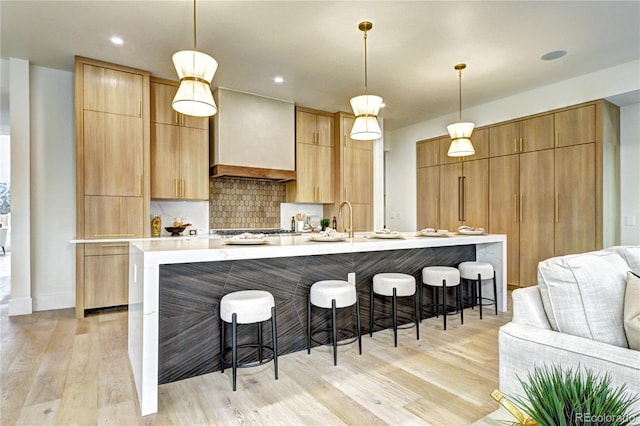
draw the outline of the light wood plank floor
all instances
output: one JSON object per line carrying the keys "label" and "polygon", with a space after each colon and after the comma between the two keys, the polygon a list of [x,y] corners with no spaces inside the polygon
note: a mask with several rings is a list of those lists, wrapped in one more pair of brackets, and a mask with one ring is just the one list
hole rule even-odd
{"label": "light wood plank floor", "polygon": [[415,340],[415,329],[401,330],[399,337],[399,346],[394,349],[392,332],[388,329],[363,338],[363,356],[358,356],[356,344],[339,348],[338,367],[333,366],[330,347],[313,348],[311,355],[301,352],[280,357],[280,380],[274,381],[272,364],[250,369],[239,369],[238,391],[231,392],[231,371],[219,372],[160,386],[158,414],[144,417],[140,416],[126,348],[127,316],[125,311],[105,312],[76,321],[73,309],[41,312],[19,317],[7,317],[7,297],[2,297],[1,312],[1,425],[76,424],[150,425],[157,424],[285,425],[400,424],[467,425],[497,409],[498,405],[488,394],[498,386],[497,328],[510,320],[510,312],[495,316],[487,311],[481,322],[476,311],[465,309],[465,324],[460,326],[459,319],[450,318],[447,331],[442,331],[442,318],[422,321],[420,341]]}

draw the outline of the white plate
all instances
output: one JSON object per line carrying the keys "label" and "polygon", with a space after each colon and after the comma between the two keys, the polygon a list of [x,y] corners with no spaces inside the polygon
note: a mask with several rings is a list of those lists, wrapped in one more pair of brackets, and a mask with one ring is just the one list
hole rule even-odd
{"label": "white plate", "polygon": [[401,239],[405,237],[401,234],[396,232],[392,232],[392,233],[383,234],[379,234],[375,233],[369,235],[369,238],[390,239]]}
{"label": "white plate", "polygon": [[485,234],[486,231],[480,230],[459,230],[458,233],[464,235],[481,235]]}
{"label": "white plate", "polygon": [[312,235],[309,240],[311,241],[324,242],[335,242],[344,241],[346,240],[346,236],[342,235],[326,236]]}
{"label": "white plate", "polygon": [[445,230],[441,231],[431,232],[417,232],[419,233],[415,236],[434,237],[446,237],[450,234],[447,233],[449,232]]}
{"label": "white plate", "polygon": [[245,239],[229,239],[225,241],[225,244],[238,245],[256,245],[263,244],[267,243],[267,239],[261,239],[263,238],[254,239],[249,238]]}

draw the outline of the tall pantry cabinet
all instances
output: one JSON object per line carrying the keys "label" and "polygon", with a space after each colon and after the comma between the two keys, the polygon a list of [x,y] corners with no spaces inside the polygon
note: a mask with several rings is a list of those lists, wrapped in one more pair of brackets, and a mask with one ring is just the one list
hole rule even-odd
{"label": "tall pantry cabinet", "polygon": [[[86,240],[115,239],[148,236],[149,232],[145,219],[149,216],[150,189],[149,184],[149,76],[147,72],[76,56],[75,67],[76,138],[76,208],[77,238]],[[111,242],[103,244],[97,242],[77,245],[76,264],[76,317],[83,317],[86,309],[123,305],[128,303],[128,242]]]}
{"label": "tall pantry cabinet", "polygon": [[334,192],[335,204],[325,206],[323,214],[327,217],[337,216],[338,220],[338,230],[343,231],[348,224],[348,210],[345,206],[342,211],[342,218],[339,217],[339,207],[341,202],[346,200],[351,203],[353,211],[353,227],[355,232],[373,230],[373,151],[374,141],[363,141],[351,139],[349,134],[356,118],[351,114],[339,111],[335,116],[335,142],[334,163],[335,171]]}
{"label": "tall pantry cabinet", "polygon": [[[598,249],[619,243],[619,109],[606,101],[595,101],[489,126],[488,181],[486,187],[475,189],[488,194],[488,220],[485,225],[491,233],[507,235],[507,282],[512,288],[537,284],[537,262],[550,257]],[[427,219],[434,216],[426,206],[429,199],[450,197],[448,201],[438,203],[456,203],[455,190],[443,191],[443,170],[450,166],[439,166],[440,192],[435,196],[435,184],[427,179],[428,175],[435,176],[435,171],[426,171],[434,166],[425,167],[425,161],[417,159],[417,203],[418,226],[428,224]],[[428,150],[423,146],[443,138],[435,138],[417,143],[417,155]],[[439,225],[455,219],[455,214],[449,212],[448,219],[439,218]],[[476,161],[472,155],[465,163]]]}

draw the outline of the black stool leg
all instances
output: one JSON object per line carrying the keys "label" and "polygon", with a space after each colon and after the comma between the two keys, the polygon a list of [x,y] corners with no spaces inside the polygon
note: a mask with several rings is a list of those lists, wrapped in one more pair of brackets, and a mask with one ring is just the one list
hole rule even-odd
{"label": "black stool leg", "polygon": [[463,317],[464,308],[461,295],[462,291],[460,287],[460,285],[458,285],[457,287],[456,285],[457,304],[458,308],[460,311],[461,324],[464,324],[464,315]]}
{"label": "black stool leg", "polygon": [[483,307],[482,288],[482,279],[481,274],[478,274],[478,281],[477,279],[478,287],[478,292],[479,292],[478,296],[480,319],[484,318],[483,317]]}
{"label": "black stool leg", "polygon": [[232,387],[233,391],[236,391],[237,367],[237,314],[233,312],[232,317]]}
{"label": "black stool leg", "polygon": [[[417,291],[414,295],[414,309],[415,317],[416,333],[416,337],[418,341],[419,339],[419,325],[422,319],[422,310],[419,302],[423,299],[420,297],[420,300],[418,300],[418,293]],[[422,295],[422,290],[420,290],[420,296]],[[420,285],[420,289],[422,288],[422,285]]]}
{"label": "black stool leg", "polygon": [[372,336],[373,325],[374,307],[374,297],[373,284],[371,285],[370,294],[370,302],[369,323],[369,334],[371,338]]}
{"label": "black stool leg", "polygon": [[431,304],[432,310],[432,314],[438,318],[439,316],[439,310],[438,306],[439,292],[437,287],[432,287],[432,306]]}
{"label": "black stool leg", "polygon": [[276,313],[275,305],[271,310],[272,315],[271,319],[272,325],[272,337],[273,355],[275,375],[275,380],[278,380],[278,371],[277,338]]}
{"label": "black stool leg", "polygon": [[310,297],[308,295],[308,300],[307,321],[307,353],[310,354],[311,340],[311,317],[312,305],[310,301]]}
{"label": "black stool leg", "polygon": [[362,353],[361,333],[360,318],[360,313],[359,300],[357,299],[355,304],[356,308],[356,327],[357,327],[356,331],[358,340],[359,352],[360,356]]}
{"label": "black stool leg", "polygon": [[262,363],[263,357],[263,348],[262,327],[262,322],[257,323],[258,333],[258,350],[259,362]]}
{"label": "black stool leg", "polygon": [[494,270],[493,283],[494,302],[495,308],[495,314],[498,315],[497,300],[497,285],[495,276],[495,272]]}
{"label": "black stool leg", "polygon": [[447,289],[446,284],[446,280],[443,279],[443,283],[442,287],[443,293],[442,305],[443,315],[443,322],[444,330],[446,330],[447,307],[446,297]]}
{"label": "black stool leg", "polygon": [[336,302],[334,298],[332,301],[332,332],[333,350],[334,366],[337,366],[337,328],[336,321],[337,323],[336,316]]}
{"label": "black stool leg", "polygon": [[221,318],[220,323],[220,355],[221,369],[221,373],[224,373],[224,363],[225,341],[225,323]]}
{"label": "black stool leg", "polygon": [[423,283],[419,284],[419,297],[418,295],[419,303],[419,311],[420,315],[419,319],[420,323],[422,322],[423,308],[424,304],[423,299]]}
{"label": "black stool leg", "polygon": [[394,346],[397,347],[397,300],[396,289],[395,287],[393,288],[392,305],[393,329],[394,331]]}

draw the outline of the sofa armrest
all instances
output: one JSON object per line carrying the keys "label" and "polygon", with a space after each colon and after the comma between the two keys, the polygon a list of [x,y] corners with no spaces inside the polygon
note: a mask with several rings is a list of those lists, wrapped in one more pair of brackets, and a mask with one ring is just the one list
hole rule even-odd
{"label": "sofa armrest", "polygon": [[[500,389],[506,396],[523,395],[523,390],[516,376],[526,381],[528,371],[532,371],[535,365],[550,364],[560,364],[563,368],[579,366],[589,368],[602,374],[609,373],[613,386],[620,386],[626,383],[627,391],[640,395],[640,352],[584,338],[539,328],[526,324],[520,324],[511,322],[499,328],[499,383]],[[640,410],[640,401],[633,406],[635,410]]]}
{"label": "sofa armrest", "polygon": [[545,312],[539,288],[539,286],[534,286],[514,290],[512,293],[513,309],[513,322],[523,324],[527,324],[544,329],[552,329]]}

